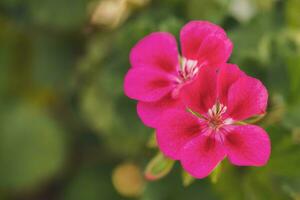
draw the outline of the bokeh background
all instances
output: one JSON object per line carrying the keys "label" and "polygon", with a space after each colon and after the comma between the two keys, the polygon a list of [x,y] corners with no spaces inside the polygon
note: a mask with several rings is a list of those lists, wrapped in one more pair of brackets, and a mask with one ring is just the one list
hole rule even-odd
{"label": "bokeh background", "polygon": [[[152,200],[210,199],[241,200],[279,200],[300,199],[300,0],[295,0],[44,0],[0,0],[0,179],[0,200],[108,200],[129,199]],[[267,166],[260,168],[232,166],[225,161],[217,178],[197,180],[187,187],[182,186],[181,167],[177,162],[168,175],[160,180],[153,182],[145,181],[143,173],[147,164],[158,151],[148,143],[154,130],[145,127],[137,117],[135,109],[135,102],[124,96],[122,83],[125,73],[130,67],[128,57],[131,47],[145,35],[155,31],[167,31],[172,33],[178,38],[180,29],[187,21],[194,20],[209,20],[222,26],[234,43],[234,50],[230,62],[236,63],[249,74],[262,80],[270,92],[268,115],[258,123],[267,130],[272,140],[272,156]]]}

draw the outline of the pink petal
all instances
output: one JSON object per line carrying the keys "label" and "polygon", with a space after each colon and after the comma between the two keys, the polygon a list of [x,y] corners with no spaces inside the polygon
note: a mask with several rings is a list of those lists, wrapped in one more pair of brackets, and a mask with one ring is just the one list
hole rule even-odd
{"label": "pink petal", "polygon": [[231,54],[233,47],[231,42],[228,38],[224,38],[224,36],[219,34],[214,34],[216,35],[211,35],[207,36],[205,40],[203,42],[198,51],[198,59],[197,59],[199,63],[207,63],[207,65],[219,67],[217,66],[221,64],[227,62]]}
{"label": "pink petal", "polygon": [[179,55],[176,40],[173,35],[163,32],[157,32],[149,35],[145,37],[136,44],[131,51],[130,56],[130,60],[132,67],[140,67],[146,66],[156,68],[166,72],[177,72],[177,68],[179,67]]}
{"label": "pink petal", "polygon": [[209,109],[216,103],[217,91],[216,92],[217,86],[217,72],[213,68],[207,67],[206,66],[200,68],[198,75],[195,80],[191,83],[187,85],[181,90],[181,94],[183,102],[185,105],[187,107],[198,113],[202,114],[206,114],[208,110]]}
{"label": "pink petal", "polygon": [[243,120],[255,115],[263,114],[266,110],[268,97],[268,93],[266,89],[262,83],[258,80],[254,78],[248,76],[244,76],[234,83],[229,90],[228,95],[228,115],[236,120]]}
{"label": "pink petal", "polygon": [[154,102],[145,102],[139,101],[137,107],[137,111],[139,116],[145,125],[150,126],[148,127],[156,128],[159,122],[161,117],[164,112],[170,109],[177,109],[175,108],[182,109],[186,109],[180,100],[181,99],[175,99],[171,97],[171,93],[162,98],[161,100]]}
{"label": "pink petal", "polygon": [[234,83],[241,77],[245,75],[245,73],[240,70],[237,65],[231,64],[223,64],[219,71],[218,78],[218,86],[217,84],[218,90],[218,98],[221,104],[222,103],[223,105],[227,105],[227,98],[229,89],[232,85]]}
{"label": "pink petal", "polygon": [[148,68],[138,67],[140,68],[131,68],[126,75],[124,83],[124,88],[125,94],[131,98],[138,100],[145,101],[156,101],[164,96],[171,91],[174,86],[173,83],[169,77],[168,74],[154,69]]}
{"label": "pink petal", "polygon": [[193,138],[197,135],[200,134],[201,130],[199,119],[190,113],[183,109],[181,110],[169,110],[164,113],[160,120],[156,130],[157,141],[160,149],[165,155],[177,161],[180,157],[180,151],[183,146]]}
{"label": "pink petal", "polygon": [[233,131],[230,131],[225,140],[225,145],[229,159],[233,164],[241,166],[261,166],[266,164],[269,158],[271,149],[270,140],[268,134],[261,128],[257,126],[253,125],[247,125],[243,126],[236,126]]}
{"label": "pink petal", "polygon": [[203,178],[209,175],[217,165],[221,161],[225,158],[225,150],[222,144],[218,141],[212,137],[209,137],[202,135],[190,141],[190,142],[185,145],[181,151],[181,163],[184,169],[193,176],[197,178]]}
{"label": "pink petal", "polygon": [[183,56],[189,59],[196,60],[200,63],[206,63],[212,66],[220,64],[226,62],[230,56],[232,51],[233,46],[231,42],[226,35],[226,34],[222,28],[216,25],[206,21],[192,21],[185,25],[182,29],[180,33],[180,37],[182,49]]}

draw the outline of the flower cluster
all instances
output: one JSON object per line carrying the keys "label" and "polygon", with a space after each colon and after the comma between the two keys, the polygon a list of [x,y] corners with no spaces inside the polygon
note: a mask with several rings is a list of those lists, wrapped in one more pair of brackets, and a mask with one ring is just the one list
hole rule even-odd
{"label": "flower cluster", "polygon": [[265,131],[258,126],[240,122],[254,116],[264,114],[266,111],[268,96],[267,90],[259,80],[249,76],[239,69],[237,65],[227,63],[232,51],[233,45],[222,28],[209,22],[203,21],[192,21],[185,25],[180,32],[180,39],[182,56],[179,55],[176,40],[171,34],[163,32],[152,33],[138,42],[131,52],[130,57],[131,67],[125,78],[124,89],[127,96],[138,101],[137,112],[144,124],[156,129],[156,137],[159,148],[169,158],[180,161],[184,169],[196,178],[205,178],[226,156],[232,164],[240,166],[262,166],[268,161],[271,149],[269,137]]}

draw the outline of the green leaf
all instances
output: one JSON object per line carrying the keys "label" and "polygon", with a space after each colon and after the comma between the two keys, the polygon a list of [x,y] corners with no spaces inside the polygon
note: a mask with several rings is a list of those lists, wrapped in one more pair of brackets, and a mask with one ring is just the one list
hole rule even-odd
{"label": "green leaf", "polygon": [[75,63],[74,62],[75,56],[74,52],[74,48],[71,40],[65,40],[65,38],[60,37],[46,36],[41,34],[37,34],[34,39],[32,45],[32,60],[31,58],[32,66],[31,64],[32,72],[32,78],[36,85],[44,88],[51,89],[58,92],[70,88],[71,71]]}
{"label": "green leaf", "polygon": [[292,134],[293,142],[297,144],[300,144],[300,127],[295,127],[294,129],[293,127]]}
{"label": "green leaf", "polygon": [[1,119],[0,152],[0,174],[1,178],[0,183],[1,188],[19,189],[30,188],[50,178],[58,172],[63,167],[66,152],[65,147],[64,132],[60,126],[42,110],[27,104],[18,104],[1,115]]}
{"label": "green leaf", "polygon": [[263,120],[261,124],[265,126],[267,126],[281,122],[284,117],[284,116],[286,109],[286,105],[283,96],[279,94],[275,94],[271,96],[268,111],[267,109],[267,113]]}
{"label": "green leaf", "polygon": [[152,148],[157,148],[157,143],[155,130],[151,135],[147,143],[147,147]]}
{"label": "green leaf", "polygon": [[215,184],[215,182],[216,184],[221,174],[222,170],[222,163],[219,163],[212,173],[211,174],[210,176],[211,182]]}
{"label": "green leaf", "polygon": [[299,200],[300,198],[300,183],[299,179],[284,179],[280,182],[282,182],[282,190],[289,196],[294,200]]}
{"label": "green leaf", "polygon": [[[242,25],[228,31],[229,38],[232,40],[234,45],[235,45],[233,53],[230,60],[234,63],[238,63],[239,66],[243,67],[247,67],[246,64],[248,64],[249,60],[253,60],[259,64],[263,63],[264,64],[268,63],[271,56],[270,54],[271,46],[271,38],[273,33],[274,25],[271,23],[272,17],[270,14],[261,14],[253,19],[247,24]],[[249,69],[256,72],[258,71],[256,66],[250,63]],[[257,70],[252,70],[254,66]]]}
{"label": "green leaf", "polygon": [[272,144],[273,148],[272,149],[272,155],[268,164],[265,168],[266,170],[267,171],[274,175],[280,176],[288,178],[298,178],[300,177],[300,173],[299,169],[300,161],[299,157],[300,151],[300,145],[295,142],[294,142],[292,137],[290,133],[286,131],[283,130],[279,133],[285,135],[277,142]]}
{"label": "green leaf", "polygon": [[[294,53],[292,56],[291,54],[287,57],[286,61],[288,70],[288,74],[290,83],[290,98],[294,101],[300,100],[300,92],[299,94],[300,88],[300,75],[299,77],[300,71],[300,57],[299,53]],[[300,53],[300,48],[299,51]]]}
{"label": "green leaf", "polygon": [[114,167],[110,165],[103,166],[87,166],[81,167],[77,173],[73,176],[70,182],[66,185],[62,200],[89,200],[110,199],[119,200],[123,199],[117,194],[113,187],[111,183],[111,169]]}
{"label": "green leaf", "polygon": [[192,184],[196,179],[189,174],[184,170],[182,172],[182,178],[183,186],[186,187]]}
{"label": "green leaf", "polygon": [[291,105],[291,106],[287,108],[287,112],[285,114],[283,119],[283,123],[286,127],[291,128],[291,129],[299,126],[300,124],[300,114],[299,116],[300,110],[300,103],[299,103],[295,105]]}
{"label": "green leaf", "polygon": [[38,25],[45,26],[56,29],[67,30],[73,30],[78,28],[82,26],[87,17],[87,13],[86,8],[88,0],[79,0],[75,1],[71,0],[42,0],[44,1],[36,0],[29,0],[29,13],[33,22]]}
{"label": "green leaf", "polygon": [[172,160],[166,157],[160,152],[147,164],[145,172],[145,177],[149,180],[157,180],[167,175],[171,170],[172,169],[175,162],[175,161]]}
{"label": "green leaf", "polygon": [[204,0],[191,0],[187,1],[187,15],[189,19],[198,19],[207,20],[211,21],[215,23],[221,23],[223,19],[226,16],[227,12],[228,1],[212,0],[208,1]]}
{"label": "green leaf", "polygon": [[298,0],[287,0],[285,4],[285,14],[288,25],[295,28],[297,27],[298,29],[300,26],[300,1]]}

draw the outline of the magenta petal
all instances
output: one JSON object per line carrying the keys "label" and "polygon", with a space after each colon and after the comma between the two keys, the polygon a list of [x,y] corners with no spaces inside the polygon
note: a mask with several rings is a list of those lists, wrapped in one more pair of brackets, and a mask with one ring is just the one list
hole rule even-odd
{"label": "magenta petal", "polygon": [[182,99],[186,107],[187,107],[198,113],[202,114],[206,114],[208,110],[209,109],[215,104],[217,95],[217,72],[213,68],[207,67],[202,67],[199,71],[198,75],[195,80],[191,83],[185,86],[181,91],[181,93]]}
{"label": "magenta petal", "polygon": [[222,105],[227,105],[227,100],[229,88],[233,85],[232,84],[236,82],[240,77],[245,76],[245,73],[241,71],[237,65],[231,64],[223,64],[219,71],[218,78],[218,86],[217,84],[218,90],[218,96],[220,103],[224,104]]}
{"label": "magenta petal", "polygon": [[145,101],[155,101],[161,98],[171,91],[174,86],[168,75],[169,74],[164,73],[160,71],[149,68],[145,68],[139,67],[141,68],[131,68],[126,75],[124,83],[124,88],[125,94],[131,98],[138,100]]}
{"label": "magenta petal", "polygon": [[232,44],[226,35],[225,31],[220,27],[216,25],[206,21],[192,21],[185,25],[182,29],[180,33],[180,37],[182,49],[182,53],[184,57],[189,58],[187,59],[197,60],[201,63],[206,63],[210,65],[215,65],[223,63],[227,61],[232,51]]}
{"label": "magenta petal", "polygon": [[207,63],[207,65],[218,67],[221,64],[227,62],[231,54],[233,46],[232,45],[231,41],[227,38],[220,34],[216,34],[212,35],[209,35],[203,42],[198,51],[198,59],[197,59],[199,63]]}
{"label": "magenta petal", "polygon": [[157,32],[149,35],[145,37],[136,44],[131,51],[130,56],[130,60],[132,67],[145,67],[143,66],[153,67],[166,72],[177,72],[177,68],[179,67],[179,55],[177,47],[176,39],[171,34],[163,32]]}
{"label": "magenta petal", "polygon": [[268,134],[261,128],[257,126],[253,125],[247,125],[243,126],[237,126],[231,131],[226,135],[225,144],[226,149],[228,157],[231,162],[236,165],[243,166],[261,166],[266,164],[268,160],[270,155],[271,147],[270,140]]}
{"label": "magenta petal", "polygon": [[171,97],[171,94],[169,94],[165,96],[160,100],[155,102],[145,102],[139,101],[137,107],[137,111],[139,116],[145,125],[150,126],[148,127],[156,128],[159,122],[161,117],[164,112],[170,109],[177,109],[175,108],[181,109],[185,109],[185,108],[180,100],[181,99],[175,99]]}
{"label": "magenta petal", "polygon": [[243,120],[248,118],[254,115],[257,115],[265,113],[267,105],[268,95],[267,91],[263,84],[257,79],[248,76],[244,76],[234,83],[229,90],[228,95],[228,115],[236,120]]}
{"label": "magenta petal", "polygon": [[193,176],[197,178],[203,178],[209,175],[217,165],[221,161],[225,158],[225,150],[222,144],[218,141],[212,137],[209,137],[202,135],[190,141],[190,142],[185,145],[181,151],[181,163],[184,169]]}
{"label": "magenta petal", "polygon": [[201,130],[199,119],[190,113],[183,109],[181,110],[170,110],[164,113],[160,120],[156,130],[157,141],[160,149],[165,155],[177,161],[180,157],[180,151],[183,146],[198,134],[200,134]]}

